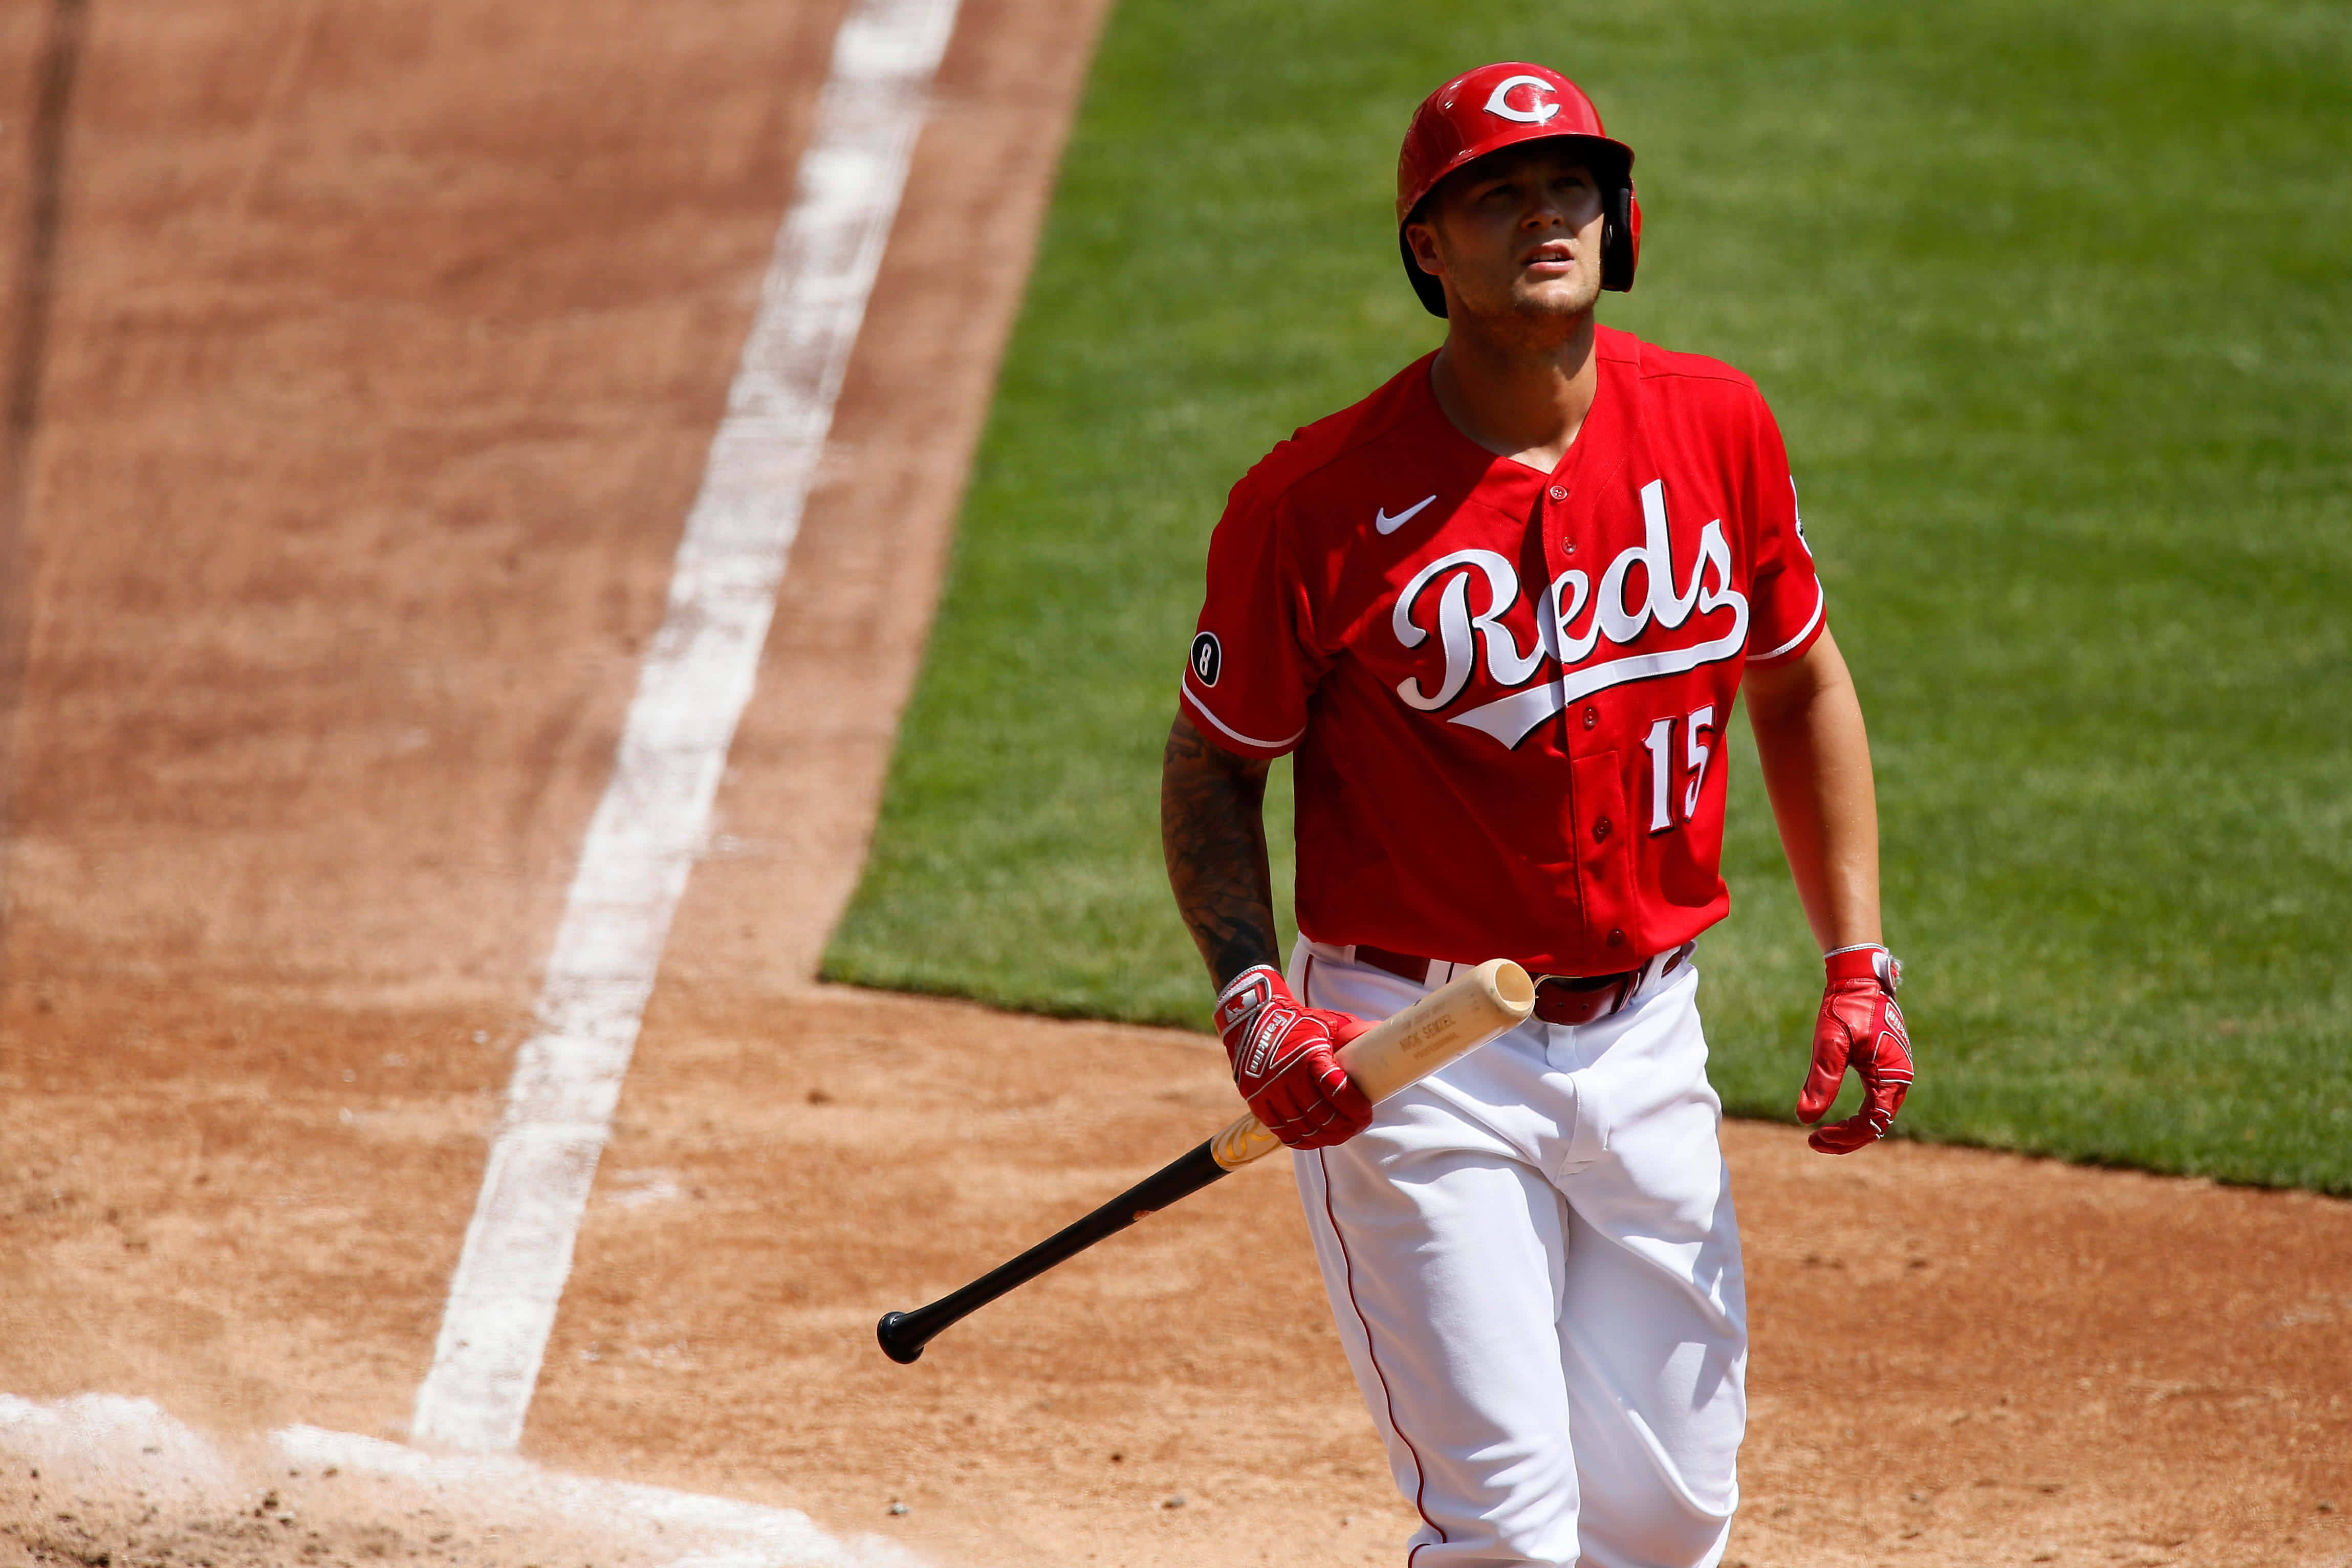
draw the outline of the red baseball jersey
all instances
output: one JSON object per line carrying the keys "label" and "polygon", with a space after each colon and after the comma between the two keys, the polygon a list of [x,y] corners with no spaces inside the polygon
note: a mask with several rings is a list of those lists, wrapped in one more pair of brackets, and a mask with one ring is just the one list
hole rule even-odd
{"label": "red baseball jersey", "polygon": [[1610,973],[1695,936],[1728,910],[1719,868],[1726,785],[1722,733],[1744,667],[1799,658],[1821,633],[1825,611],[1778,426],[1751,380],[1723,363],[1599,329],[1597,396],[1575,442],[1551,474],[1487,452],[1456,429],[1434,401],[1425,356],[1357,405],[1297,432],[1236,484],[1208,550],[1207,591],[1183,685],[1183,707],[1204,735],[1234,752],[1262,759],[1297,751],[1297,918],[1309,937],[1460,962],[1510,956],[1540,973]]}

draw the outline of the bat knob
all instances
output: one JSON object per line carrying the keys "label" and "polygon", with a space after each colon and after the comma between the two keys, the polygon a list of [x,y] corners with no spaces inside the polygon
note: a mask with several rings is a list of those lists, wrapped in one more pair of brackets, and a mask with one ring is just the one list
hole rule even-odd
{"label": "bat knob", "polygon": [[900,1325],[908,1320],[908,1314],[898,1310],[885,1313],[877,1323],[877,1337],[881,1349],[891,1360],[902,1365],[910,1364],[920,1359],[925,1344],[919,1340],[906,1343],[897,1332]]}

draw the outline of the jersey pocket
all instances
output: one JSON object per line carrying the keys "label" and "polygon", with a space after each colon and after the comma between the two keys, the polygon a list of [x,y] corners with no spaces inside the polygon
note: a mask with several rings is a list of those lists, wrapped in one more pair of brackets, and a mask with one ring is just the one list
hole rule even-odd
{"label": "jersey pocket", "polygon": [[1571,759],[1572,807],[1577,842],[1580,900],[1583,910],[1585,950],[1599,973],[1631,967],[1635,958],[1638,906],[1633,872],[1633,845],[1638,835],[1628,811],[1628,794],[1620,753],[1614,750]]}

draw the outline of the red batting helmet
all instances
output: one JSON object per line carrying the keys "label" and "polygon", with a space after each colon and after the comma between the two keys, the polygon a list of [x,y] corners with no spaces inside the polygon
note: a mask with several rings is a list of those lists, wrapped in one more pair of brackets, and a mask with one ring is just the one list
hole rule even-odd
{"label": "red batting helmet", "polygon": [[1546,67],[1522,62],[1501,62],[1479,68],[1444,84],[1420,104],[1408,129],[1399,158],[1397,211],[1400,247],[1406,273],[1426,309],[1442,318],[1446,312],[1442,284],[1415,263],[1402,228],[1439,181],[1488,153],[1523,142],[1555,137],[1582,142],[1603,194],[1602,288],[1630,291],[1638,258],[1641,218],[1630,172],[1634,156],[1630,147],[1607,136],[1591,100],[1569,79]]}

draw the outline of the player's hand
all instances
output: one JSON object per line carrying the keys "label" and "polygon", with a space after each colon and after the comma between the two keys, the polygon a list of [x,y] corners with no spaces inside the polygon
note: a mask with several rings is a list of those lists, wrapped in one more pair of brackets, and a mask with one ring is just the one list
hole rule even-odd
{"label": "player's hand", "polygon": [[1341,1143],[1363,1130],[1372,1117],[1370,1102],[1338,1063],[1337,1049],[1371,1026],[1368,1021],[1333,1011],[1306,1007],[1292,994],[1281,974],[1268,965],[1255,965],[1237,977],[1219,995],[1214,1015],[1240,1092],[1262,1122],[1286,1146],[1306,1151]]}
{"label": "player's hand", "polygon": [[1811,1124],[1827,1114],[1850,1067],[1862,1080],[1865,1098],[1856,1115],[1813,1131],[1808,1142],[1817,1152],[1840,1154],[1854,1152],[1883,1137],[1890,1128],[1914,1079],[1913,1054],[1895,994],[1901,966],[1884,947],[1869,945],[1836,951],[1826,957],[1827,984],[1815,1027],[1811,1068],[1796,1106],[1801,1121]]}

